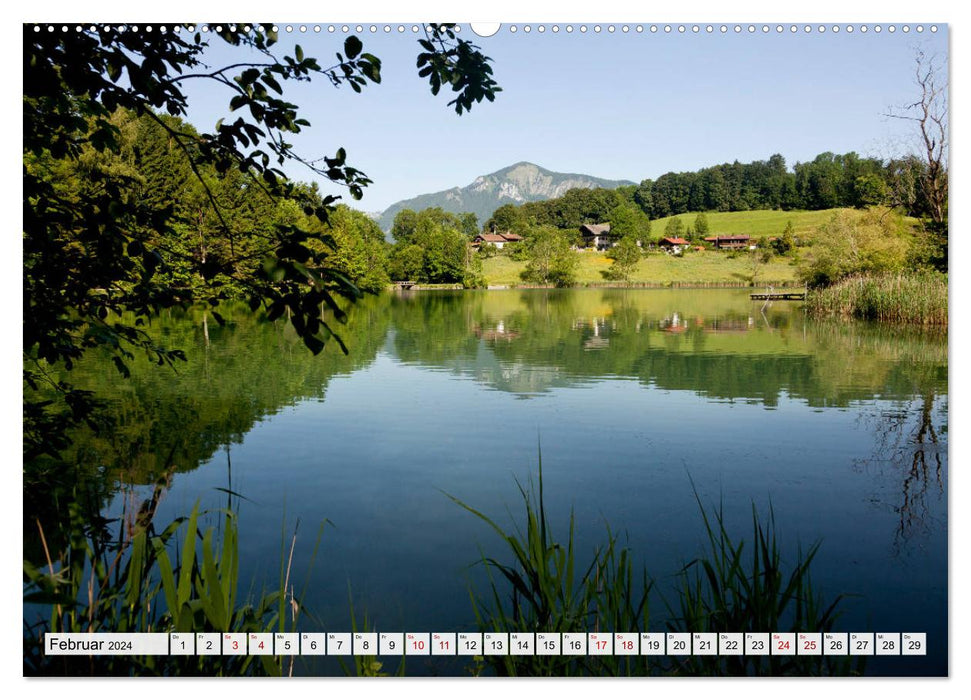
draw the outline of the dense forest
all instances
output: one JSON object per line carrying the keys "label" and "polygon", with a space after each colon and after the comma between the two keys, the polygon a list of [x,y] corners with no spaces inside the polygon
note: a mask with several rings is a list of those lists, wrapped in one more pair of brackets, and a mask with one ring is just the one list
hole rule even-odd
{"label": "dense forest", "polygon": [[[120,148],[116,154],[87,147],[77,160],[55,160],[48,155],[25,155],[25,168],[51,180],[62,197],[75,200],[85,198],[108,178],[124,183],[123,196],[144,209],[144,245],[158,252],[158,281],[196,300],[215,289],[235,297],[244,294],[239,281],[253,276],[277,243],[274,233],[279,228],[293,226],[325,235],[326,251],[335,265],[364,290],[377,291],[386,283],[383,234],[368,216],[346,207],[338,207],[325,226],[294,198],[271,198],[250,176],[234,168],[220,174],[212,164],[190,162],[190,155],[172,138],[170,130],[196,135],[193,126],[178,118],[159,114],[157,120],[119,108],[110,120],[119,133]],[[323,202],[316,186],[297,183],[302,201]],[[167,226],[156,228],[151,223],[164,217]]]}

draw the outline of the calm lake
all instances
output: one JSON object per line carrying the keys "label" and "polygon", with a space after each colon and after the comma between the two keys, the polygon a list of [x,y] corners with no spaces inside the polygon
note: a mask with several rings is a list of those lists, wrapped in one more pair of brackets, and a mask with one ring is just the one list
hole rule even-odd
{"label": "calm lake", "polygon": [[[585,290],[406,293],[366,298],[340,329],[349,355],[333,344],[313,358],[283,321],[268,323],[244,307],[222,309],[224,327],[201,310],[162,317],[157,325],[168,345],[185,349],[190,361],[172,369],[135,364],[132,380],[122,380],[109,362],[93,358],[76,370],[74,383],[109,398],[118,424],[109,436],[80,438],[75,459],[103,493],[104,512],[116,516],[137,507],[160,476],[173,471],[156,522],[188,513],[196,501],[208,509],[230,506],[239,512],[243,591],[274,582],[299,520],[293,568],[298,590],[306,581],[304,631],[351,631],[350,598],[358,621],[378,631],[475,631],[469,588],[488,592],[481,554],[511,560],[493,531],[446,496],[450,493],[506,526],[523,523],[518,484],[535,478],[541,445],[547,515],[563,538],[573,510],[581,563],[605,540],[607,523],[659,585],[651,610],[652,630],[663,631],[666,613],[661,595],[681,567],[703,551],[705,536],[692,482],[704,504],[723,504],[729,526],[736,537],[750,539],[752,504],[764,515],[772,506],[787,561],[820,539],[812,579],[825,599],[847,593],[836,629],[843,631],[927,632],[927,657],[871,658],[868,674],[947,674],[947,481],[948,365],[946,336],[849,322],[807,320],[799,304],[751,302],[747,290]],[[436,658],[409,658],[409,673],[461,673]],[[339,673],[327,659],[298,666],[297,673]],[[310,570],[318,529],[326,519],[324,533]]]}

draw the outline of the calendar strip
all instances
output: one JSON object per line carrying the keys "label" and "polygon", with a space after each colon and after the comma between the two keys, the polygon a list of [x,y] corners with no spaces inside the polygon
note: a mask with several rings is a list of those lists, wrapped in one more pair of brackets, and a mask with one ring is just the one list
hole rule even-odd
{"label": "calendar strip", "polygon": [[874,656],[926,656],[926,633],[872,632],[836,633],[704,633],[653,632],[637,633],[544,633],[521,632],[505,633],[451,632],[311,633],[46,633],[44,647],[46,655],[116,655],[139,656],[188,655],[359,656],[555,656],[568,655],[591,656]]}

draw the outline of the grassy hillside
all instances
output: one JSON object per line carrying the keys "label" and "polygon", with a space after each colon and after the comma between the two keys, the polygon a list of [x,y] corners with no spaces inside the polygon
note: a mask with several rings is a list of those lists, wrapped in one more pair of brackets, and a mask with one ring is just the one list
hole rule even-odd
{"label": "grassy hillside", "polygon": [[[690,283],[731,284],[747,283],[751,279],[752,271],[750,256],[743,254],[731,259],[725,251],[690,251],[682,257],[675,257],[662,253],[653,254],[641,260],[631,282],[667,285],[673,283]],[[483,261],[483,273],[488,285],[514,285],[523,284],[518,274],[525,268],[525,263],[517,262],[503,256],[498,256]],[[580,266],[577,272],[577,284],[600,284],[608,282],[601,273],[610,267],[611,261],[599,252],[585,251],[580,254]],[[798,284],[791,258],[774,257],[770,262],[760,267],[757,275],[756,284],[775,283]]]}
{"label": "grassy hillside", "polygon": [[[751,258],[745,253],[733,258],[723,251],[688,251],[683,257],[673,257],[662,253],[643,258],[632,278],[633,283],[666,285],[674,283],[736,284],[750,282],[752,274]],[[755,238],[781,235],[788,221],[792,222],[796,236],[804,241],[810,239],[817,228],[831,218],[837,209],[816,211],[784,211],[762,210],[738,212],[706,212],[711,235],[746,234]],[[483,273],[488,285],[516,285],[522,283],[519,275],[525,263],[516,262],[503,255],[483,261]],[[774,257],[770,262],[759,267],[755,283],[798,284],[793,258]],[[583,251],[577,275],[578,284],[600,284],[608,282],[601,273],[610,267],[611,261],[602,254],[594,251]],[[663,235],[666,224],[672,217],[652,221],[652,235],[656,238]],[[696,213],[678,215],[685,225],[693,224]],[[848,210],[852,217],[860,214],[855,210]]]}
{"label": "grassy hillside", "polygon": [[[784,230],[788,221],[792,222],[796,237],[804,241],[810,239],[817,228],[825,223],[836,213],[840,211],[847,212],[850,217],[862,217],[864,210],[847,208],[812,211],[793,211],[759,210],[732,212],[705,212],[709,223],[710,235],[744,234],[757,238],[763,236],[779,236]],[[698,212],[692,212],[651,221],[651,234],[656,238],[664,235],[664,229],[671,218],[680,218],[685,226],[693,225]],[[906,221],[916,226],[917,220],[911,217],[904,217]]]}
{"label": "grassy hillside", "polygon": [[[781,235],[788,221],[792,222],[796,236],[803,239],[811,237],[816,228],[828,221],[838,209],[813,211],[792,211],[760,210],[733,212],[706,212],[710,230],[709,235],[744,234],[757,238],[763,236],[776,236]],[[680,218],[685,226],[693,225],[697,213],[690,213],[651,221],[652,235],[656,237],[664,235],[664,230],[668,222],[673,218]],[[847,209],[853,215],[860,215],[859,210]]]}

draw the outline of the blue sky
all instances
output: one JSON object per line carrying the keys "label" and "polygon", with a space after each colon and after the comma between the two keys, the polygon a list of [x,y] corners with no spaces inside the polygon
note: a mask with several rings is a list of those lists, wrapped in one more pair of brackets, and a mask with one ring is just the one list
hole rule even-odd
{"label": "blue sky", "polygon": [[[690,170],[736,159],[746,162],[781,152],[790,166],[826,150],[887,156],[912,132],[908,124],[884,117],[888,107],[913,99],[913,50],[920,45],[928,54],[947,55],[947,26],[942,24],[937,34],[895,31],[845,32],[803,32],[761,32],[735,31],[693,34],[690,24],[684,33],[630,29],[596,33],[590,23],[586,32],[548,29],[510,32],[508,23],[492,38],[474,37],[465,24],[461,36],[474,39],[493,60],[495,77],[503,89],[494,103],[482,103],[460,118],[449,106],[444,93],[434,98],[414,67],[418,46],[410,25],[400,34],[395,23],[387,35],[379,23],[373,35],[364,24],[364,49],[382,58],[382,82],[357,94],[319,79],[287,89],[289,98],[300,106],[313,127],[295,140],[301,153],[315,159],[345,146],[351,163],[375,180],[356,207],[378,212],[397,200],[470,182],[476,177],[524,159],[553,170],[640,181],[673,170]],[[299,32],[295,23],[292,35],[281,30],[280,50],[290,50],[297,43],[323,64],[343,43],[342,29]],[[207,129],[224,113],[230,96],[208,87],[190,95],[190,121]],[[214,46],[208,58],[215,65],[239,59],[238,49]],[[291,176],[312,180],[310,172],[292,169]]]}

